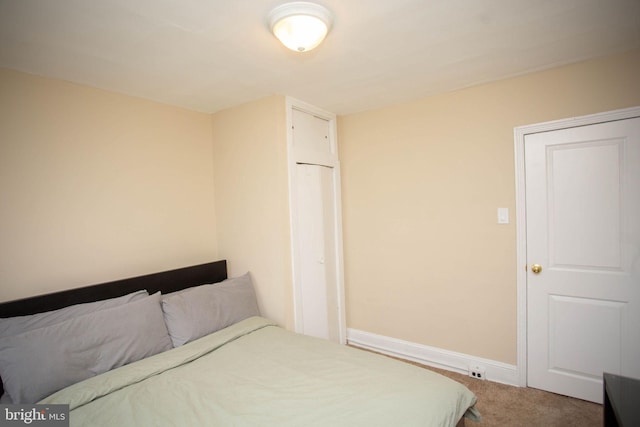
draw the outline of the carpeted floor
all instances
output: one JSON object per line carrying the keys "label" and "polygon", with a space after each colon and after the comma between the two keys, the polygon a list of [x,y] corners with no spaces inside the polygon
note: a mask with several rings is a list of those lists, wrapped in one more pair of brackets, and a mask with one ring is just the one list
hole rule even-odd
{"label": "carpeted floor", "polygon": [[482,415],[482,422],[466,421],[466,427],[580,427],[603,426],[603,410],[601,405],[531,388],[517,387],[472,378],[468,376],[444,370],[429,367],[416,363],[404,361],[420,367],[434,371],[451,378],[467,386],[479,398],[476,407]]}
{"label": "carpeted floor", "polygon": [[482,415],[482,421],[478,423],[468,420],[465,427],[502,427],[506,426],[523,427],[550,427],[554,426],[563,427],[581,427],[602,426],[603,420],[603,414],[602,405],[539,390],[530,388],[508,386],[503,384],[475,379],[468,376],[434,368],[425,367],[449,377],[467,386],[478,398],[477,408]]}

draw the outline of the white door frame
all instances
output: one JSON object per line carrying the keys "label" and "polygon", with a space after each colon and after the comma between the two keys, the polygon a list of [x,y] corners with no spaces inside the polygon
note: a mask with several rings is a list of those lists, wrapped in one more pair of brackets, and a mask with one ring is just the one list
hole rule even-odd
{"label": "white door frame", "polygon": [[517,357],[518,385],[523,387],[527,386],[527,289],[526,218],[524,141],[526,135],[536,133],[563,129],[632,118],[640,116],[640,106],[612,111],[559,120],[523,126],[514,128],[514,142],[516,185],[516,252],[517,314]]}
{"label": "white door frame", "polygon": [[[299,265],[300,253],[296,237],[297,233],[296,209],[297,203],[296,188],[296,166],[297,162],[323,165],[332,167],[334,175],[334,216],[336,231],[335,239],[337,299],[338,307],[339,340],[341,344],[346,344],[346,327],[342,230],[342,218],[340,168],[340,164],[338,159],[336,115],[291,97],[286,97],[286,126],[288,161],[288,170],[290,214],[290,233],[292,257],[293,297],[294,323],[294,330],[299,333],[303,332],[302,291],[300,280]],[[329,122],[330,133],[329,137],[333,155],[310,161],[305,153],[296,153],[293,143],[293,109],[305,112],[326,120]]]}

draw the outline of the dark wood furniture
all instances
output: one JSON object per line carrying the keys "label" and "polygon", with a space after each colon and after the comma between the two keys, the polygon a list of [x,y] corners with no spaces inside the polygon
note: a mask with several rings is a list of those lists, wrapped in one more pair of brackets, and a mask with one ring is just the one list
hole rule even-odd
{"label": "dark wood furniture", "polygon": [[4,318],[39,313],[58,309],[75,304],[90,302],[121,296],[138,290],[145,289],[151,294],[159,291],[167,293],[194,286],[222,281],[227,278],[226,259],[209,263],[192,266],[99,284],[52,293],[8,302],[0,303],[0,318]]}
{"label": "dark wood furniture", "polygon": [[631,427],[640,426],[640,380],[612,374],[604,373],[603,377],[604,399],[604,427]]}

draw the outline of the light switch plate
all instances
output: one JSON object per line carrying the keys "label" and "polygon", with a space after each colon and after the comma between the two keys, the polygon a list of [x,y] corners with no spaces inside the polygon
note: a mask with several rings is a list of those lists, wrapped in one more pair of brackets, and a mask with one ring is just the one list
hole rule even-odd
{"label": "light switch plate", "polygon": [[498,224],[508,224],[509,222],[509,209],[507,208],[498,208],[497,213],[498,220]]}

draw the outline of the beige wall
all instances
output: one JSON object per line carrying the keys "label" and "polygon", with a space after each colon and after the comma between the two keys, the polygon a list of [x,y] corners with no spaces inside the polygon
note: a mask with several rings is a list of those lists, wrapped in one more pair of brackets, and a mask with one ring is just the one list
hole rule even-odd
{"label": "beige wall", "polygon": [[[640,105],[640,49],[626,53],[449,93],[387,108],[340,117],[338,126],[342,177],[347,327],[512,364],[516,363],[516,315],[515,214],[513,129],[517,126]],[[510,225],[497,225],[497,207],[509,207],[511,214]]]}
{"label": "beige wall", "polygon": [[51,79],[37,77],[0,68],[0,300],[7,300],[217,259],[214,202],[212,134],[210,116],[135,98]]}
{"label": "beige wall", "polygon": [[251,271],[262,314],[284,326],[293,329],[293,322],[290,230],[288,200],[287,153],[285,123],[286,114],[284,97],[274,96],[216,113],[213,117],[214,162],[216,193],[216,209],[219,255],[229,261],[229,274],[233,276]]}

